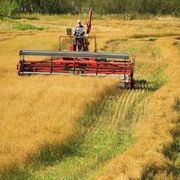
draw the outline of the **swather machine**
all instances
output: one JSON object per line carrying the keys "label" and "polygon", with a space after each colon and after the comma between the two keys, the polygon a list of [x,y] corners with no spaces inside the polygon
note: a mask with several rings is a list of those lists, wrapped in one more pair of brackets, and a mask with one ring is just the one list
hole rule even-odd
{"label": "swather machine", "polygon": [[[71,75],[94,76],[107,76],[116,77],[120,78],[120,86],[127,88],[133,88],[134,84],[133,76],[134,68],[134,60],[129,60],[129,55],[125,53],[122,54],[118,53],[112,53],[96,52],[96,39],[94,40],[95,44],[95,52],[89,52],[89,36],[83,35],[83,43],[80,45],[78,41],[75,46],[74,41],[71,45],[70,43],[68,51],[51,51],[29,50],[20,50],[19,54],[20,56],[20,60],[17,66],[18,75],[44,74],[67,74]],[[25,56],[40,56],[46,57],[45,60],[25,60]],[[92,9],[90,9],[89,14],[89,19],[87,23],[87,29],[86,33],[89,34],[91,27],[92,13]],[[69,38],[74,38],[78,39],[78,37],[73,37],[70,32],[68,35]],[[60,43],[61,36],[59,40]]]}

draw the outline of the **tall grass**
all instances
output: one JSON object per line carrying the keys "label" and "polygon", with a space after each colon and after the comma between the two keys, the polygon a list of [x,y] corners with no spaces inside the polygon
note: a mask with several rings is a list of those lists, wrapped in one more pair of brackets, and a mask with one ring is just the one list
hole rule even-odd
{"label": "tall grass", "polygon": [[[156,41],[138,39],[133,39],[130,37],[140,32],[143,34],[160,34],[163,32],[167,34],[172,31],[176,34],[179,21],[175,18],[173,22],[165,19],[161,20],[156,19],[147,21],[123,21],[116,18],[115,19],[107,18],[106,21],[97,19],[93,21],[93,31],[97,33],[98,41],[98,48],[115,52],[128,52],[136,56],[135,80],[141,84],[145,82],[145,89],[141,89],[141,86],[132,91],[118,91],[114,94],[109,94],[101,103],[97,103],[97,99],[109,89],[117,83],[117,79],[101,78],[92,78],[57,76],[41,76],[19,77],[16,75],[15,68],[18,58],[18,51],[21,49],[54,49],[58,48],[58,39],[59,35],[64,35],[66,26],[74,27],[76,20],[70,16],[66,19],[61,16],[45,16],[39,15],[39,21],[32,21],[28,19],[20,20],[24,23],[39,27],[49,27],[43,31],[35,32],[30,36],[26,31],[22,33],[18,30],[13,30],[13,27],[9,27],[7,32],[0,27],[0,39],[9,38],[7,41],[0,41],[0,87],[0,94],[1,98],[0,105],[0,130],[1,134],[0,139],[0,161],[1,177],[6,179],[15,177],[25,179],[28,177],[36,178],[59,178],[61,177],[90,178],[102,171],[103,174],[105,164],[123,153],[133,143],[136,144],[133,137],[134,127],[138,123],[147,115],[148,109],[147,105],[150,97],[154,94],[155,90],[164,89],[163,85],[170,81],[164,74],[166,67],[164,60],[164,51],[162,55],[158,36]],[[124,162],[133,167],[131,163],[127,159],[134,156],[132,155],[124,159]],[[162,100],[161,95],[156,95],[153,101]],[[149,134],[149,126],[144,130],[149,136],[150,141],[152,133]],[[145,144],[141,148],[149,147],[144,139]],[[157,152],[153,148],[152,152]],[[137,155],[137,159],[142,157]],[[87,108],[88,104],[92,105]],[[145,155],[145,160],[148,159]]]}
{"label": "tall grass", "polygon": [[[150,53],[144,50],[146,42],[142,44],[142,51],[147,58],[145,61],[146,67],[153,67],[150,72],[140,68],[142,65],[141,61],[136,65],[138,70],[136,73],[140,81],[142,76],[138,76],[138,74],[144,73],[143,79],[147,81],[147,86],[145,90],[140,88],[140,89],[130,91],[126,90],[116,90],[104,97],[104,99],[89,106],[80,120],[76,127],[76,134],[63,144],[57,145],[48,145],[44,147],[40,153],[33,157],[24,170],[25,175],[36,179],[63,178],[70,178],[74,179],[83,178],[91,178],[102,171],[104,165],[107,161],[123,152],[134,142],[133,133],[135,124],[148,113],[147,109],[148,109],[147,97],[154,91],[160,88],[166,81],[166,77],[164,74],[165,67],[162,66],[161,61],[161,56],[159,51],[155,49],[154,45],[153,45]],[[109,41],[108,47],[115,47],[110,44],[115,42],[113,41]],[[24,175],[20,169],[17,177]],[[129,42],[129,49],[133,45]],[[10,173],[15,176],[17,173]],[[121,42],[117,43],[121,45]],[[133,50],[137,52],[137,49]]]}
{"label": "tall grass", "polygon": [[33,155],[40,151],[46,144],[61,144],[68,138],[73,135],[76,123],[87,105],[98,98],[102,94],[117,83],[118,79],[98,78],[87,78],[71,76],[42,76],[18,77],[16,73],[16,65],[19,59],[18,52],[21,49],[54,49],[54,44],[58,49],[58,33],[44,32],[38,33],[31,36],[25,33],[20,33],[17,29],[16,31],[12,30],[12,32],[4,32],[4,34],[0,34],[0,37],[8,37],[12,34],[15,38],[0,42],[0,75],[0,87],[1,85],[0,94],[1,99],[0,104],[0,117],[1,121],[0,126],[0,130],[1,134],[0,139],[0,170],[6,170],[11,169],[14,164],[22,165]]}
{"label": "tall grass", "polygon": [[177,120],[174,129],[170,132],[172,133],[173,141],[170,145],[164,148],[164,154],[167,160],[165,164],[164,165],[160,167],[156,167],[156,165],[151,165],[146,167],[142,175],[142,179],[179,179],[180,175],[180,166],[179,168],[180,162],[180,153],[179,155],[180,147],[180,134],[179,130],[180,120],[180,100],[178,99],[176,99],[174,107],[175,110],[178,114]]}

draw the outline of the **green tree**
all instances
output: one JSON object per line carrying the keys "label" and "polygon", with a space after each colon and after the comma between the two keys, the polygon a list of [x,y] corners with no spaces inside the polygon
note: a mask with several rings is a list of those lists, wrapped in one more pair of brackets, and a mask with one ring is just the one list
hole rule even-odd
{"label": "green tree", "polygon": [[3,17],[8,17],[12,15],[14,13],[17,6],[16,2],[13,0],[0,0],[0,16]]}
{"label": "green tree", "polygon": [[[180,0],[103,0],[99,1],[95,0],[0,0],[0,14],[2,17],[2,14],[8,16],[16,9],[17,13],[25,12],[36,13],[58,14],[63,13],[81,13],[85,11],[83,10],[89,7],[93,7],[93,9],[96,13],[105,14],[109,14],[132,13],[138,13],[143,14],[148,13],[155,14],[159,13],[166,14],[180,14]],[[16,3],[18,6],[18,8],[16,8]]]}

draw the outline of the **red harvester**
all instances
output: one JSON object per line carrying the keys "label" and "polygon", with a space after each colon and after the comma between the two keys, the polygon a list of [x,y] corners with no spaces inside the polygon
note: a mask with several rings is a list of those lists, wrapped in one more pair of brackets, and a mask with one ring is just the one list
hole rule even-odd
{"label": "red harvester", "polygon": [[[134,66],[134,60],[129,60],[129,55],[125,53],[121,54],[117,53],[91,52],[89,52],[89,36],[83,35],[83,43],[82,40],[80,45],[77,40],[77,49],[73,41],[69,46],[69,51],[51,51],[29,50],[20,50],[19,54],[20,56],[20,60],[17,66],[18,74],[19,75],[42,74],[67,74],[71,75],[94,76],[108,76],[117,77],[121,79],[120,86],[128,88],[133,88],[134,84],[133,76]],[[47,58],[39,61],[31,60],[25,60],[25,56],[42,56]],[[87,34],[89,34],[91,27],[92,14],[92,10],[90,8],[89,15],[89,20],[87,23]],[[68,36],[71,40],[73,36],[70,32],[68,28]],[[96,52],[96,38],[95,40],[95,50]],[[75,38],[79,39],[78,37],[74,37]]]}

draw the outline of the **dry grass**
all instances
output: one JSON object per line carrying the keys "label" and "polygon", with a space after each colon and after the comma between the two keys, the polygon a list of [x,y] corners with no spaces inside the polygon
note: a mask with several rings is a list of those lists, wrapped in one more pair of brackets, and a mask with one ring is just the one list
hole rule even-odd
{"label": "dry grass", "polygon": [[[0,169],[8,168],[15,163],[20,163],[25,161],[32,155],[39,151],[44,144],[60,144],[73,135],[75,126],[78,119],[86,108],[86,105],[97,99],[110,88],[117,83],[117,79],[99,78],[87,78],[71,76],[42,76],[20,77],[16,76],[16,65],[18,61],[18,51],[23,48],[26,49],[56,49],[59,32],[54,33],[48,32],[21,32],[12,30],[9,32],[1,32],[0,37],[1,41],[0,42],[0,88],[0,134]],[[7,37],[10,39],[3,39]]]}
{"label": "dry grass", "polygon": [[[0,108],[1,112],[0,117],[0,130],[1,134],[0,141],[0,168],[9,168],[15,161],[24,162],[31,155],[36,153],[44,144],[60,144],[69,137],[73,135],[77,121],[85,109],[85,105],[96,100],[103,91],[109,88],[117,82],[115,80],[92,78],[57,76],[48,76],[16,77],[15,68],[18,58],[18,50],[23,48],[26,49],[57,49],[57,42],[58,36],[64,34],[66,26],[74,27],[75,18],[54,16],[44,16],[38,15],[38,19],[31,21],[27,19],[16,20],[16,23],[29,24],[40,27],[44,27],[45,31],[18,31],[12,29],[11,23],[7,22],[3,22],[3,27],[0,31],[0,97],[1,95]],[[112,19],[107,17],[107,19],[95,19],[92,34],[95,32],[98,38],[98,48],[110,51],[127,51],[137,56],[135,76],[137,80],[141,80],[145,78],[153,84],[155,80],[151,75],[158,70],[160,66],[168,65],[166,72],[168,77],[168,81],[165,86],[155,92],[147,99],[139,104],[139,108],[143,107],[142,113],[135,114],[140,120],[136,128],[136,143],[124,153],[116,156],[106,163],[101,172],[97,177],[104,179],[117,178],[121,179],[136,178],[140,178],[144,167],[150,164],[157,164],[159,167],[165,160],[162,151],[163,147],[172,141],[169,131],[173,128],[173,122],[176,118],[176,114],[172,108],[174,101],[179,95],[180,90],[179,87],[180,81],[179,66],[178,62],[179,58],[178,47],[173,46],[174,41],[179,41],[174,37],[180,35],[179,29],[180,23],[179,19],[160,19],[127,21],[116,18]],[[125,93],[118,99],[115,112],[110,120],[111,125],[107,125],[109,132],[113,131],[117,124],[116,119],[125,121],[129,109],[135,101],[137,99],[147,92],[139,90]],[[96,135],[100,127],[105,125],[103,119],[100,119],[92,131]],[[144,117],[143,113],[148,110],[144,106],[149,100],[150,108],[150,114]],[[155,41],[148,40],[151,36],[156,38]],[[86,170],[83,165],[81,172]],[[154,90],[159,88],[161,84],[157,86]],[[7,26],[8,31],[3,28]],[[100,142],[104,139],[101,136]],[[161,73],[159,77],[161,81]],[[61,169],[58,165],[57,169]]]}
{"label": "dry grass", "polygon": [[103,91],[114,83],[113,81],[109,81],[106,79],[100,79],[73,77],[28,77],[22,78],[17,77],[15,81],[15,79],[4,78],[1,82],[1,88],[0,92],[1,96],[1,102],[0,107],[1,113],[0,117],[1,119],[0,130],[1,134],[0,141],[1,146],[0,161],[1,168],[17,161],[23,161],[27,159],[29,155],[36,153],[40,149],[42,145],[49,144],[60,143],[72,134],[77,120],[85,109],[85,105],[95,100]]}

